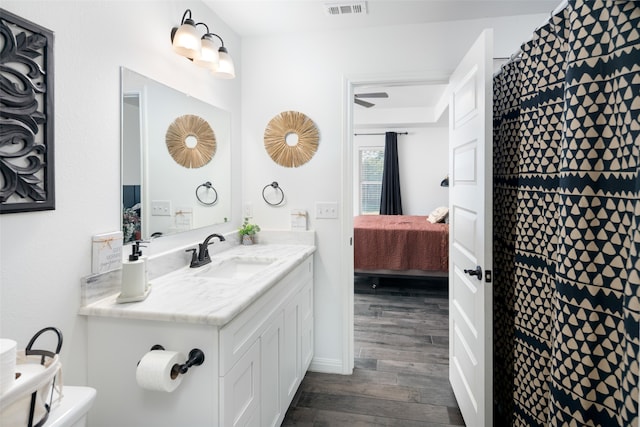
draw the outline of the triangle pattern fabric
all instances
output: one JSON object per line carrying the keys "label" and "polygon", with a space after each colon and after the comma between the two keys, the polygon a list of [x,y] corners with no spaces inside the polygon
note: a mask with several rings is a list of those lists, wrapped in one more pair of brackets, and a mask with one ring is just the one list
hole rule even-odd
{"label": "triangle pattern fabric", "polygon": [[638,425],[640,287],[640,2],[570,0],[568,6],[542,27],[521,47],[521,57],[506,64],[494,78],[494,418],[496,425],[537,426],[583,425],[618,426]]}

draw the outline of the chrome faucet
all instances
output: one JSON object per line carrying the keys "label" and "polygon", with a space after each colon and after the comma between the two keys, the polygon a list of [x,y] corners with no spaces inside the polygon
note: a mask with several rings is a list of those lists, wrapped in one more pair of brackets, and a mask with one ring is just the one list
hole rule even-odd
{"label": "chrome faucet", "polygon": [[198,245],[198,249],[195,248],[187,249],[186,252],[192,252],[192,259],[191,257],[190,267],[193,268],[199,267],[207,264],[211,262],[210,256],[208,250],[208,246],[214,243],[210,240],[217,236],[220,242],[225,241],[224,236],[215,233],[206,237],[204,241]]}

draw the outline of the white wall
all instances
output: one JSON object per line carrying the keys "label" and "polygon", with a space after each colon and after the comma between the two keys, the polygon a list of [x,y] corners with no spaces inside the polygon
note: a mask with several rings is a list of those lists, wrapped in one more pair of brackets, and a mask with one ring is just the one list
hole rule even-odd
{"label": "white wall", "polygon": [[[240,73],[242,69],[239,38],[208,9],[198,2],[159,1],[155,2],[61,1],[2,0],[2,8],[55,32],[55,171],[56,209],[52,211],[0,215],[0,336],[17,340],[22,349],[37,330],[50,325],[59,327],[65,335],[62,356],[65,384],[84,384],[86,380],[86,320],[77,315],[80,298],[80,279],[91,272],[91,235],[120,229],[120,66],[125,66],[184,92],[197,94],[199,98],[231,112],[232,124],[233,194],[240,194],[241,178],[239,171],[240,121],[240,78],[231,81],[216,80],[207,72],[172,52],[170,44],[170,29],[178,24],[186,8],[190,7],[196,20],[205,22],[223,37]],[[149,249],[150,255],[174,246],[199,241],[206,235],[206,230],[155,240]],[[240,222],[240,202],[238,197],[232,216],[237,223],[213,228],[217,231],[228,231]]]}
{"label": "white wall", "polygon": [[[370,29],[335,31],[328,33],[314,33],[243,38],[242,122],[243,134],[243,200],[252,203],[255,219],[263,228],[289,228],[289,209],[301,208],[313,213],[316,201],[341,201],[344,186],[351,185],[350,179],[342,180],[341,160],[343,141],[343,129],[346,113],[342,108],[344,79],[361,76],[382,75],[391,78],[408,73],[426,73],[433,71],[452,70],[483,28],[494,27],[496,41],[495,56],[507,56],[516,51],[520,44],[530,38],[534,28],[543,22],[545,15],[526,16]],[[342,289],[351,285],[341,275],[341,251],[343,245],[339,220],[315,219],[312,214],[309,226],[316,230],[318,248],[315,265],[316,355],[313,365],[314,369],[338,372],[342,370],[346,350],[342,347],[343,313]],[[298,168],[289,169],[278,166],[268,156],[263,146],[263,134],[266,125],[273,116],[285,110],[297,110],[309,116],[319,128],[320,140],[318,151],[310,162]],[[263,202],[260,193],[264,186],[275,179],[286,192],[288,205],[274,209]]]}
{"label": "white wall", "polygon": [[[427,215],[437,207],[442,206],[448,206],[448,188],[439,185],[448,172],[448,128],[440,126],[427,127],[403,129],[408,135],[398,135],[398,156],[403,214],[408,215]],[[354,212],[358,212],[358,150],[362,147],[385,147],[385,135],[360,135],[353,138],[354,154]],[[361,133],[383,133],[390,129],[366,129]],[[391,131],[401,132],[397,128]]]}
{"label": "white wall", "polygon": [[[448,206],[448,187],[440,187],[440,183],[447,173],[448,128],[434,127],[433,128],[409,129],[406,137],[413,136],[403,145],[399,145],[399,163],[401,164],[400,177],[403,205],[403,212],[407,215],[427,215],[436,208],[440,206]],[[406,199],[403,193],[407,194]]]}
{"label": "white wall", "polygon": [[123,141],[122,148],[123,163],[122,164],[122,185],[141,185],[141,178],[140,167],[141,163],[140,118],[140,100],[138,96],[126,97],[122,105],[123,111],[122,110],[123,122],[122,137]]}
{"label": "white wall", "polygon": [[[339,201],[342,193],[341,167],[343,111],[342,88],[344,76],[451,70],[484,27],[495,27],[496,56],[509,56],[543,19],[543,15],[365,30],[250,38],[241,40],[199,2],[158,1],[120,2],[99,1],[3,0],[2,8],[55,31],[55,135],[56,209],[52,211],[0,215],[0,336],[16,339],[22,348],[35,331],[50,324],[62,328],[65,338],[62,355],[66,384],[86,383],[86,320],[78,315],[80,278],[89,274],[91,262],[90,237],[95,234],[120,229],[119,66],[124,66],[232,112],[232,193],[253,204],[255,220],[265,228],[289,228],[290,208],[303,208],[312,213],[315,201]],[[317,220],[312,217],[309,224],[316,230],[318,249],[315,260],[316,300],[316,364],[339,368],[343,359],[341,289],[347,285],[340,276],[340,220]],[[234,57],[238,78],[231,81],[215,80],[204,71],[170,51],[169,29],[177,24],[188,6],[198,21],[206,22],[224,37],[226,46]],[[315,158],[298,169],[287,169],[276,165],[267,155],[262,143],[264,128],[272,117],[284,110],[299,110],[313,119],[320,129],[320,146]],[[199,241],[206,231],[197,231],[154,241],[148,251],[150,255],[173,247]],[[287,196],[288,204],[280,209],[267,206],[262,200],[261,189],[274,180],[279,182]],[[240,221],[242,204],[239,197],[233,199],[232,223],[214,228],[217,232],[231,230]],[[387,61],[393,51],[394,62]]]}

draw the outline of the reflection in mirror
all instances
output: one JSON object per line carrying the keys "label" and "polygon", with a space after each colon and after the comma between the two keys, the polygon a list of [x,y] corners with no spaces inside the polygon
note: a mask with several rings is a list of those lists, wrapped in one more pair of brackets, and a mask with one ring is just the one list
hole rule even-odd
{"label": "reflection in mirror", "polygon": [[[125,242],[162,236],[230,221],[231,204],[230,195],[230,114],[225,111],[122,67],[121,72],[121,109],[122,224]],[[188,114],[199,116],[206,121],[215,135],[216,148],[213,157],[202,166],[190,168],[178,164],[170,155],[165,138],[168,129],[175,119]],[[209,203],[212,198],[207,198],[204,204],[198,197],[195,190],[204,182],[208,182],[217,195],[216,203]],[[186,147],[194,149],[200,145],[195,141],[186,140]]]}

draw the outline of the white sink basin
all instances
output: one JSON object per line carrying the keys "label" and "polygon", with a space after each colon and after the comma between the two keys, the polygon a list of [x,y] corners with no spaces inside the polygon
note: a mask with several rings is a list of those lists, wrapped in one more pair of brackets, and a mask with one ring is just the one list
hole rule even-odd
{"label": "white sink basin", "polygon": [[194,272],[194,276],[214,279],[241,280],[248,278],[263,271],[277,261],[277,258],[234,257],[233,258],[225,259],[218,262],[214,261],[210,264],[199,268]]}

